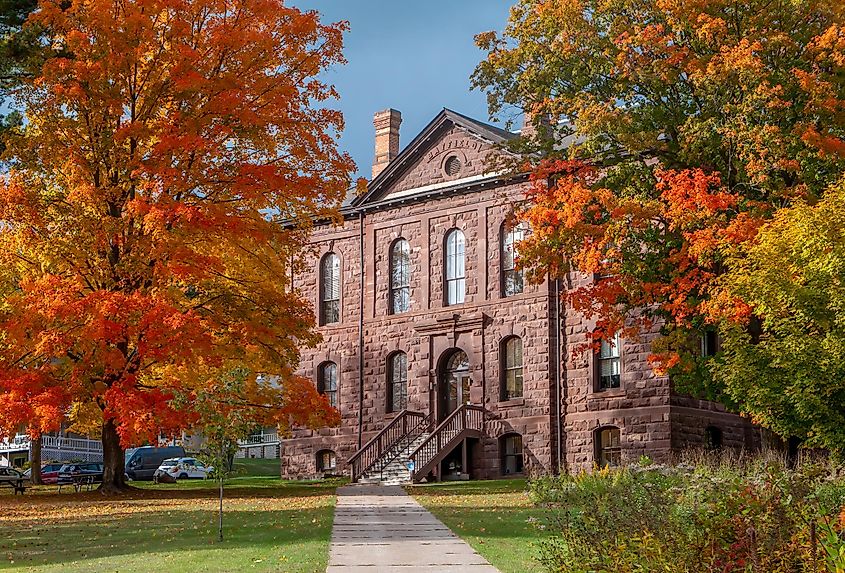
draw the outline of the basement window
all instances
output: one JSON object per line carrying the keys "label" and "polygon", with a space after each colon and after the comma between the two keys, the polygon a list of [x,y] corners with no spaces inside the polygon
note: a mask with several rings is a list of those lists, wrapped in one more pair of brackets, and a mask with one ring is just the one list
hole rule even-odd
{"label": "basement window", "polygon": [[333,472],[337,468],[336,456],[335,452],[328,450],[321,450],[317,455],[317,466],[318,472]]}
{"label": "basement window", "polygon": [[518,434],[510,434],[500,438],[500,447],[502,458],[502,474],[507,475],[522,474],[524,469],[522,436]]}

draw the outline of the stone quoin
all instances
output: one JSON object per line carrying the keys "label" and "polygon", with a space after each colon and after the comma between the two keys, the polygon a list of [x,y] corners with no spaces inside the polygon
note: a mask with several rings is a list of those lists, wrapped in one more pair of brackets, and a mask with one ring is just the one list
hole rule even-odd
{"label": "stone quoin", "polygon": [[438,455],[439,462],[414,479],[493,478],[507,475],[588,469],[597,463],[627,463],[646,455],[659,461],[682,449],[699,446],[757,448],[761,434],[745,419],[726,412],[721,405],[675,394],[667,378],[655,375],[647,361],[655,331],[611,345],[598,354],[578,352],[596,325],[565,305],[564,292],[594,278],[576,273],[536,285],[521,281],[512,259],[519,243],[506,221],[514,205],[525,199],[528,178],[490,171],[489,154],[504,153],[500,145],[519,135],[445,109],[409,144],[399,152],[400,112],[391,109],[376,113],[374,176],[365,195],[350,195],[342,207],[343,222],[316,225],[311,240],[313,263],[294,278],[294,285],[314,306],[323,340],[315,349],[303,349],[300,372],[336,401],[342,420],[339,427],[297,431],[281,445],[281,474],[293,478],[350,472],[349,460],[404,409],[427,415],[426,437],[464,403],[483,408],[482,428]]}

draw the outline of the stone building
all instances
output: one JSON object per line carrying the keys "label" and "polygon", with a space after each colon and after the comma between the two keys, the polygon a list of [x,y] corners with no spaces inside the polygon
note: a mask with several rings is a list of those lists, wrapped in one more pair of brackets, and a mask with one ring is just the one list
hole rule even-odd
{"label": "stone building", "polygon": [[311,271],[296,277],[293,284],[313,303],[323,341],[318,348],[304,351],[300,373],[313,379],[343,415],[340,427],[298,432],[281,444],[282,475],[292,477],[352,472],[354,478],[413,471],[413,478],[491,478],[504,475],[578,469],[637,460],[642,453],[663,460],[673,451],[693,446],[749,447],[758,439],[751,425],[716,404],[675,395],[667,379],[655,375],[647,363],[649,339],[607,341],[595,356],[577,352],[595,325],[563,305],[561,293],[592,277],[574,274],[565,280],[529,285],[512,262],[523,228],[510,229],[505,221],[514,204],[524,198],[528,177],[490,172],[486,159],[490,153],[504,153],[496,146],[518,135],[445,109],[400,152],[399,140],[400,112],[390,109],[375,114],[375,159],[368,193],[348,199],[342,208],[343,223],[319,225],[313,234],[314,259]]}

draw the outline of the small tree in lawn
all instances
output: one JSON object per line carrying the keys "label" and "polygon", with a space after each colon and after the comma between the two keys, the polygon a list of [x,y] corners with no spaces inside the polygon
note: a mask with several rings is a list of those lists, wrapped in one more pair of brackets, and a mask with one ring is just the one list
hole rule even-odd
{"label": "small tree in lawn", "polygon": [[352,161],[336,147],[343,116],[325,103],[338,94],[317,77],[326,67],[341,62],[343,24],[323,25],[316,12],[303,12],[278,0],[178,0],[117,3],[103,0],[42,0],[28,21],[46,32],[56,52],[14,92],[27,120],[15,136],[6,139],[10,170],[0,183],[0,413],[0,434],[14,433],[19,423],[44,430],[54,429],[69,411],[81,425],[99,427],[104,449],[104,491],[121,491],[124,484],[124,448],[194,424],[202,415],[184,395],[199,395],[236,366],[280,376],[282,388],[272,401],[263,399],[276,390],[258,382],[246,382],[232,401],[270,404],[304,421],[326,417],[298,409],[324,408],[314,387],[293,377],[301,347],[316,343],[312,307],[290,288],[291,273],[302,267],[301,250],[313,218],[332,218],[349,184]]}
{"label": "small tree in lawn", "polygon": [[224,481],[231,471],[230,460],[236,453],[239,440],[245,438],[256,424],[256,418],[264,418],[261,406],[232,403],[231,396],[241,394],[249,373],[243,369],[237,369],[223,375],[218,384],[205,390],[195,398],[197,402],[201,416],[199,423],[205,443],[203,450],[205,457],[214,467],[214,476],[218,483],[219,491],[219,500],[218,535],[219,541],[223,542],[223,515]]}
{"label": "small tree in lawn", "polygon": [[[256,426],[273,426],[283,435],[288,434],[293,427],[312,427],[337,425],[340,420],[339,413],[329,405],[325,396],[313,394],[313,382],[296,376],[284,381],[274,376],[257,376],[241,366],[220,375],[215,384],[210,384],[201,391],[186,398],[192,402],[199,417],[195,427],[201,430],[205,441],[204,454],[214,467],[219,489],[219,540],[223,541],[223,501],[224,483],[231,470],[230,463],[238,449],[238,441],[246,438]],[[254,390],[258,387],[263,388],[259,393]]]}

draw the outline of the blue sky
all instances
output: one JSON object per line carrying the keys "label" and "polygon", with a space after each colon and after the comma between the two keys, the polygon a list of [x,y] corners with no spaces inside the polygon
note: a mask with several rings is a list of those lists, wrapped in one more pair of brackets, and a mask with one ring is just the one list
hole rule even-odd
{"label": "blue sky", "polygon": [[348,20],[351,27],[345,38],[345,54],[349,64],[328,71],[324,78],[335,84],[341,95],[339,106],[344,113],[346,126],[340,146],[352,155],[358,167],[358,174],[369,177],[373,155],[373,112],[390,107],[402,112],[401,141],[402,148],[444,107],[484,120],[488,118],[485,96],[481,91],[470,91],[469,76],[484,54],[473,45],[475,33],[504,27],[512,0],[292,0],[292,4],[303,9],[316,9],[322,13],[324,21]]}

